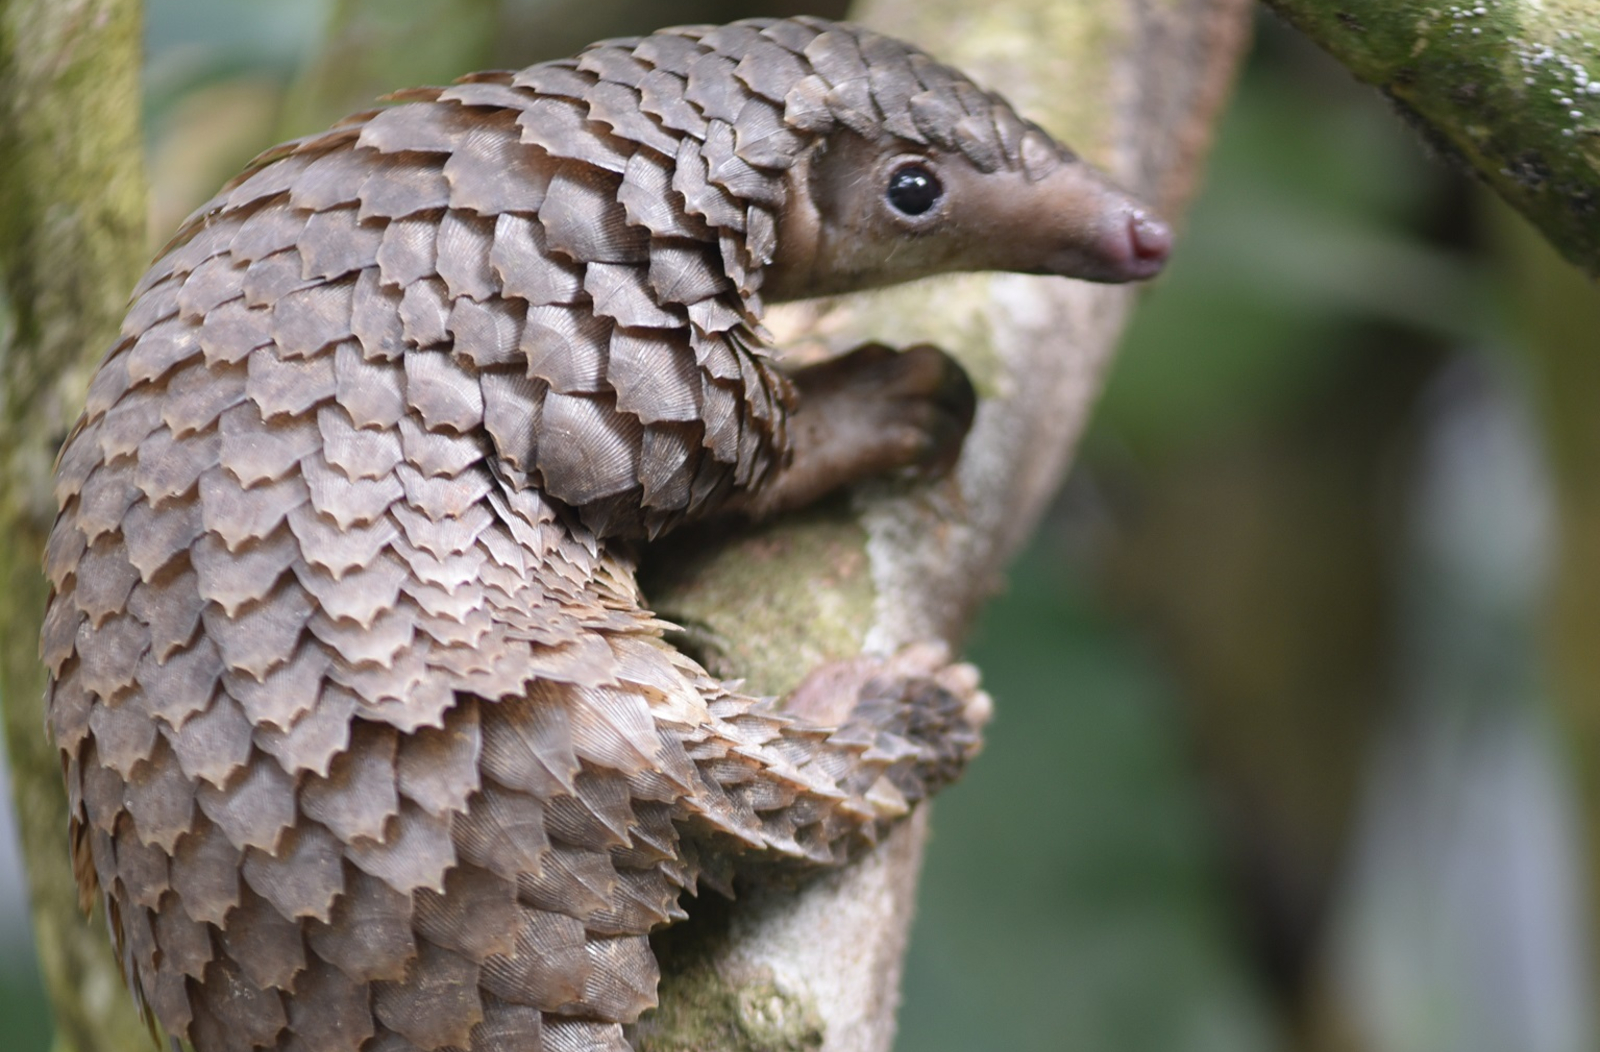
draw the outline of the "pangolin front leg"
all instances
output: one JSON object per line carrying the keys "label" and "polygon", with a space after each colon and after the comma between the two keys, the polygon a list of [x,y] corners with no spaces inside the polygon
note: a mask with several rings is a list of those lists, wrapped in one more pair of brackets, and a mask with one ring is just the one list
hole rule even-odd
{"label": "pangolin front leg", "polygon": [[865,479],[909,468],[926,476],[939,476],[953,466],[976,410],[976,392],[960,364],[939,349],[922,343],[899,352],[876,342],[798,371],[791,377],[799,398],[788,420],[791,461],[779,466],[762,488],[731,498],[726,507],[761,517],[804,506],[837,489]]}
{"label": "pangolin front leg", "polygon": [[718,513],[773,514],[875,472],[948,468],[972,416],[971,388],[951,361],[928,347],[897,355],[875,346],[788,378],[769,363],[761,305],[962,270],[1001,269],[1119,281],[1153,275],[1169,248],[1166,228],[1004,103],[911,47],[855,27],[805,18],[683,28],[595,45],[574,58],[399,94],[392,105],[267,152],[190,218],[143,279],[56,467],[59,515],[46,552],[52,595],[42,634],[50,724],[66,769],[73,853],[85,901],[103,895],[128,982],[159,1028],[202,1052],[623,1052],[622,1027],[654,1003],[657,974],[646,935],[682,916],[681,893],[725,885],[740,856],[829,864],[960,771],[987,710],[973,674],[929,645],[818,670],[782,710],[731,688],[667,645],[634,582],[630,543]]}

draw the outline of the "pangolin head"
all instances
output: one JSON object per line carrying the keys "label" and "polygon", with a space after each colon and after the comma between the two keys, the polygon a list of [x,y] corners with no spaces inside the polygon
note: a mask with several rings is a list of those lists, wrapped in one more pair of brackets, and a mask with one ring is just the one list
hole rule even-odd
{"label": "pangolin head", "polygon": [[854,26],[833,25],[804,50],[812,69],[784,97],[784,122],[807,135],[785,176],[785,203],[778,217],[776,251],[764,274],[763,295],[772,301],[859,290],[955,271],[1003,271],[1068,276],[1102,283],[1149,279],[1161,270],[1171,249],[1171,232],[1150,210],[1045,132],[1017,115],[1009,103],[908,45]]}

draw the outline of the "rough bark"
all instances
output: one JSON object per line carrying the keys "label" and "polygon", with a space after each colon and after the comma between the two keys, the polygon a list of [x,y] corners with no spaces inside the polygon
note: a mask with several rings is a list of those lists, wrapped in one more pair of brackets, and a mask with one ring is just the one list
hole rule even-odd
{"label": "rough bark", "polygon": [[81,916],[66,848],[65,799],[56,750],[44,739],[41,703],[44,677],[36,649],[46,585],[39,569],[45,537],[55,513],[49,481],[54,452],[80,408],[90,369],[114,335],[130,288],[143,264],[145,207],[140,128],[140,4],[135,0],[0,0],[0,239],[0,538],[0,691],[41,964],[54,1002],[59,1052],[147,1049],[149,1041],[122,986],[102,921]]}
{"label": "rough bark", "polygon": [[1406,0],[1267,0],[1272,7],[1334,55],[1358,77],[1385,92],[1441,154],[1459,160],[1533,222],[1562,254],[1593,276],[1600,276],[1600,9],[1581,0]]}
{"label": "rough bark", "polygon": [[[912,494],[889,484],[783,524],[716,543],[693,537],[658,555],[646,591],[661,610],[691,627],[690,638],[720,671],[746,676],[757,690],[780,693],[817,661],[929,637],[958,641],[1061,481],[1132,300],[1130,290],[1015,276],[979,276],[933,282],[788,311],[771,320],[789,348],[812,342],[838,349],[875,336],[899,344],[934,341],[964,360],[985,399],[953,480]],[[1187,199],[1246,34],[1248,6],[1232,0],[1137,4],[1006,0],[979,6],[952,0],[873,0],[853,8],[854,18],[912,40],[1008,95],[1019,108],[1174,216]],[[663,941],[662,1008],[639,1027],[640,1049],[709,1052],[779,1049],[879,1052],[892,1044],[900,970],[927,824],[924,814],[855,865],[795,889],[764,887]]]}

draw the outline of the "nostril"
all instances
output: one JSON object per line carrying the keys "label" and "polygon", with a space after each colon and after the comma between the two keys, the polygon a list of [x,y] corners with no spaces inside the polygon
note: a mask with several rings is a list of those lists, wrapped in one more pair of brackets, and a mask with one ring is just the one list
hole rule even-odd
{"label": "nostril", "polygon": [[1153,264],[1164,263],[1170,254],[1172,246],[1172,232],[1166,224],[1140,211],[1136,211],[1130,216],[1128,230],[1135,257],[1142,261]]}

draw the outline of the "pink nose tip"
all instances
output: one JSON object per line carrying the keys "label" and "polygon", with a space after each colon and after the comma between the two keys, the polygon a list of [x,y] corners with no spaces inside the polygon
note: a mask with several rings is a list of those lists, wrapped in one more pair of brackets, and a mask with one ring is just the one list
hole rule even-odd
{"label": "pink nose tip", "polygon": [[1165,223],[1140,211],[1135,211],[1129,218],[1128,231],[1134,259],[1141,276],[1152,276],[1162,268],[1170,254],[1173,240],[1171,230]]}

